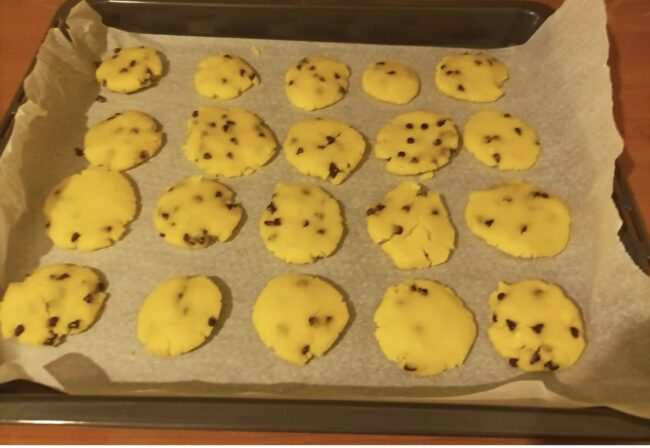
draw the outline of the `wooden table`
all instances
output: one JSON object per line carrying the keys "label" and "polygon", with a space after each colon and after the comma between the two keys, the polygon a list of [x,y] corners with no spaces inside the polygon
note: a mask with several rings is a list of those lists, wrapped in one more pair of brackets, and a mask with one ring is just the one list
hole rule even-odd
{"label": "wooden table", "polygon": [[[619,161],[624,174],[627,178],[647,229],[650,225],[650,0],[607,0],[611,44],[610,63],[614,88],[615,119],[625,140],[625,149]],[[41,427],[37,430],[29,427],[14,425],[0,426],[0,441],[7,443],[43,443],[48,441],[62,443],[80,442],[85,443],[118,443],[122,442],[155,443],[316,443],[440,443],[507,442],[497,439],[442,438],[411,436],[381,436],[227,432],[118,429],[79,427]],[[63,0],[0,0],[0,55],[2,62],[0,73],[0,117],[4,114],[28,67],[43,37],[50,20]],[[538,0],[555,7],[560,6],[563,0]],[[523,443],[536,440],[508,440]]]}

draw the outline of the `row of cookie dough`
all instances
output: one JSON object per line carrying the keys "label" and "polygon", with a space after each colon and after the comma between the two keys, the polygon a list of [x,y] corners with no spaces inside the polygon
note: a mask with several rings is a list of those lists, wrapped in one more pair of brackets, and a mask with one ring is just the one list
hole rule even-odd
{"label": "row of cookie dough", "polygon": [[[508,70],[499,60],[481,53],[464,53],[445,56],[437,64],[435,74],[435,84],[440,92],[456,99],[474,102],[494,102],[503,95],[502,86],[508,78]],[[348,91],[351,72],[348,66],[335,59],[314,55],[302,59],[289,68],[285,75],[285,92],[290,102],[298,108],[309,111],[325,108],[340,101]],[[132,93],[152,85],[163,72],[162,60],[157,51],[151,48],[139,47],[123,49],[116,48],[113,55],[99,63],[95,76],[102,86],[114,92]],[[260,82],[260,76],[252,66],[237,55],[221,52],[201,60],[194,78],[194,84],[197,91],[203,97],[230,101]],[[420,90],[420,80],[416,71],[406,65],[395,61],[378,61],[368,65],[362,76],[362,89],[372,97],[381,101],[396,104],[406,104],[416,97]]]}
{"label": "row of cookie dough", "polygon": [[[529,183],[514,181],[471,193],[465,211],[465,222],[472,233],[503,252],[518,257],[548,257],[557,255],[566,248],[570,233],[570,218],[568,208],[560,199]],[[116,172],[95,168],[83,171],[63,180],[48,196],[43,210],[46,218],[47,234],[57,247],[84,250],[94,250],[110,246],[122,237],[136,213],[136,193],[126,177]],[[425,189],[414,181],[403,182],[366,210],[367,229],[370,237],[392,260],[397,267],[403,269],[424,268],[444,263],[455,248],[456,233],[441,195]],[[308,183],[286,184],[278,183],[270,201],[259,217],[259,231],[267,250],[288,263],[302,264],[314,262],[335,252],[343,236],[344,223],[340,205],[337,200],[322,188]],[[197,175],[178,182],[161,195],[154,208],[153,221],[160,237],[169,243],[179,247],[195,249],[208,247],[215,243],[229,241],[242,219],[243,207],[235,201],[233,192],[220,182]]]}
{"label": "row of cookie dough", "polygon": [[[463,364],[477,336],[477,326],[473,314],[451,288],[429,279],[412,279],[388,288],[374,315],[376,340],[387,359],[418,376],[434,375]],[[488,334],[496,350],[513,366],[525,371],[554,370],[571,366],[580,357],[585,345],[585,332],[579,309],[558,286],[538,280],[525,280],[514,284],[500,283],[488,299],[491,318]],[[0,330],[4,339],[17,338],[21,344],[56,346],[64,342],[67,336],[82,333],[92,326],[98,317],[106,299],[105,285],[93,269],[69,264],[56,264],[39,268],[23,281],[10,284],[0,304]],[[348,305],[340,291],[324,279],[304,274],[287,274],[272,278],[260,293],[252,311],[252,321],[261,341],[279,357],[293,364],[304,365],[314,357],[324,355],[335,343],[349,323]],[[213,333],[221,315],[222,295],[218,286],[206,276],[168,278],[146,297],[138,315],[137,336],[151,354],[161,356],[175,356],[200,348]]]}
{"label": "row of cookie dough", "polygon": [[[193,112],[187,123],[187,135],[183,150],[186,157],[209,175],[231,177],[250,175],[261,168],[272,159],[278,146],[274,134],[257,115],[242,109],[201,107]],[[449,163],[453,153],[459,146],[459,135],[453,122],[448,117],[429,111],[416,111],[398,115],[383,126],[376,136],[374,151],[376,157],[386,161],[385,170],[400,175],[428,175]],[[336,185],[342,183],[358,166],[366,150],[365,139],[361,133],[345,123],[336,120],[316,118],[301,121],[290,127],[283,144],[283,152],[288,163],[304,175],[320,178]],[[83,156],[94,166],[120,171],[127,170],[148,160],[160,151],[164,138],[160,125],[149,115],[135,111],[126,111],[113,115],[93,125],[84,135],[84,148],[76,148],[76,153]],[[539,157],[540,145],[535,130],[524,121],[507,113],[494,110],[483,110],[472,115],[465,125],[463,132],[464,145],[473,156],[485,165],[503,170],[523,170],[531,167]]]}

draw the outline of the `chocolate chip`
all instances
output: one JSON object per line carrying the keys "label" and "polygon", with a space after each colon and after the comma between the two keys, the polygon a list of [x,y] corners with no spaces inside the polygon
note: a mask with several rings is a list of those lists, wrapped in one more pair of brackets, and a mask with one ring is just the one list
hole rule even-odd
{"label": "chocolate chip", "polygon": [[417,290],[418,289],[416,284],[412,284],[411,286],[410,284],[410,289],[412,292],[416,292]]}
{"label": "chocolate chip", "polygon": [[409,205],[403,205],[401,209],[406,212],[409,212],[411,208]]}
{"label": "chocolate chip", "polygon": [[376,209],[372,208],[368,208],[366,212],[366,216],[370,216],[375,214],[376,213]]}
{"label": "chocolate chip", "polygon": [[126,73],[128,72],[128,68],[121,68],[119,72],[122,73]]}
{"label": "chocolate chip", "polygon": [[198,117],[199,113],[197,110],[194,110],[192,113],[192,117],[196,117],[194,118]]}
{"label": "chocolate chip", "polygon": [[504,113],[503,116],[506,118],[510,118],[511,116],[512,115],[508,113]]}
{"label": "chocolate chip", "polygon": [[405,157],[406,153],[403,151],[399,151],[397,154],[397,156],[401,158],[401,157]]}
{"label": "chocolate chip", "polygon": [[495,323],[498,321],[497,316],[498,315],[494,314],[492,316],[492,322]]}
{"label": "chocolate chip", "polygon": [[237,138],[233,137],[231,139],[230,137],[230,142],[236,145],[238,144],[238,142]]}
{"label": "chocolate chip", "polygon": [[544,291],[541,289],[538,288],[533,291],[533,295],[538,296],[539,296],[543,295]]}
{"label": "chocolate chip", "polygon": [[43,345],[48,346],[53,346],[55,343],[58,335],[54,334],[52,336],[46,339],[43,343]]}
{"label": "chocolate chip", "polygon": [[540,352],[539,354],[539,349],[536,351],[535,351],[531,358],[529,362],[531,365],[536,363],[540,361],[541,359]]}
{"label": "chocolate chip", "polygon": [[212,316],[208,319],[208,325],[212,327],[214,327],[215,326],[217,322],[217,318],[216,318]]}
{"label": "chocolate chip", "polygon": [[409,365],[410,364],[405,364],[403,368],[405,371],[409,371],[412,372],[417,370],[417,367]]}
{"label": "chocolate chip", "polygon": [[106,87],[107,85],[107,80],[103,79],[101,83],[103,87]]}
{"label": "chocolate chip", "polygon": [[538,334],[542,332],[544,325],[543,323],[540,323],[536,325],[531,327],[531,328],[534,332]]}
{"label": "chocolate chip", "polygon": [[518,358],[510,358],[508,361],[510,366],[515,367],[519,366],[518,365]]}
{"label": "chocolate chip", "polygon": [[195,195],[194,197],[193,195],[193,200],[196,202],[203,202],[203,197],[200,195]]}
{"label": "chocolate chip", "polygon": [[271,213],[275,213],[277,210],[277,209],[274,203],[272,202],[271,201],[265,209]]}
{"label": "chocolate chip", "polygon": [[232,159],[233,159],[233,153],[231,152],[227,152],[226,155],[227,158]]}
{"label": "chocolate chip", "polygon": [[288,83],[288,85],[293,85],[294,83],[294,81],[293,80],[289,80]]}
{"label": "chocolate chip", "polygon": [[101,95],[98,95],[95,100],[96,101],[100,103],[104,103],[107,102],[107,98]]}
{"label": "chocolate chip", "polygon": [[208,160],[212,158],[212,156],[209,152],[205,152],[207,153],[204,153],[203,158],[206,160]]}
{"label": "chocolate chip", "polygon": [[422,123],[420,126],[421,129],[424,130],[428,129],[429,125],[426,123]]}
{"label": "chocolate chip", "polygon": [[309,68],[310,71],[314,71],[316,67],[313,65],[312,64]]}
{"label": "chocolate chip", "polygon": [[452,75],[454,72],[451,70],[449,70],[444,73],[447,75]]}
{"label": "chocolate chip", "polygon": [[559,365],[555,364],[551,361],[549,360],[544,364],[544,368],[545,367],[552,371],[559,369]]}
{"label": "chocolate chip", "polygon": [[415,141],[415,139],[411,137],[407,138],[407,143],[409,144],[413,144]]}
{"label": "chocolate chip", "polygon": [[407,123],[406,126],[407,129],[413,129],[414,125],[411,123]]}
{"label": "chocolate chip", "polygon": [[148,156],[149,155],[148,152],[144,151],[141,151],[139,155],[141,159],[146,159]]}
{"label": "chocolate chip", "polygon": [[515,127],[514,130],[517,134],[521,136],[522,135],[522,131],[521,128],[517,127]]}
{"label": "chocolate chip", "polygon": [[245,69],[240,69],[239,73],[241,77],[243,77],[247,74],[246,73]]}
{"label": "chocolate chip", "polygon": [[501,157],[499,153],[494,153],[492,156],[496,163],[500,163]]}
{"label": "chocolate chip", "polygon": [[208,125],[213,128],[216,128],[217,124],[216,122],[209,122]]}
{"label": "chocolate chip", "polygon": [[532,196],[534,197],[532,198],[542,197],[540,198],[548,199],[549,197],[550,196],[546,193],[537,191],[538,192],[534,192]]}
{"label": "chocolate chip", "polygon": [[226,84],[228,81],[228,79],[226,78],[222,78],[221,80],[223,84]]}
{"label": "chocolate chip", "polygon": [[329,177],[334,178],[338,175],[340,171],[338,167],[334,163],[330,163],[329,168]]}
{"label": "chocolate chip", "polygon": [[113,227],[111,226],[105,226],[103,230],[107,232],[111,232]]}
{"label": "chocolate chip", "polygon": [[226,124],[222,126],[222,130],[223,132],[227,132],[229,130],[229,126],[230,125]]}
{"label": "chocolate chip", "polygon": [[272,220],[265,220],[264,223],[267,226],[280,226],[281,224],[281,220],[280,218],[276,218]]}
{"label": "chocolate chip", "polygon": [[191,238],[189,234],[188,233],[184,233],[183,238],[183,239],[186,243],[190,243]]}
{"label": "chocolate chip", "polygon": [[71,242],[76,242],[79,238],[81,235],[79,233],[75,232],[71,235]]}
{"label": "chocolate chip", "polygon": [[100,281],[97,285],[97,289],[100,291],[104,291],[106,287],[105,283],[101,282]]}
{"label": "chocolate chip", "polygon": [[492,227],[490,226],[494,223],[494,219],[489,219],[485,221],[484,220],[484,224],[488,227]]}
{"label": "chocolate chip", "polygon": [[514,331],[516,329],[517,325],[517,323],[511,320],[507,319],[506,318],[506,323],[510,331]]}
{"label": "chocolate chip", "polygon": [[78,329],[80,326],[80,320],[77,320],[73,321],[68,324],[68,328],[71,329]]}
{"label": "chocolate chip", "polygon": [[483,63],[479,60],[474,60],[474,64],[477,66],[483,65],[481,64]]}
{"label": "chocolate chip", "polygon": [[484,143],[491,143],[491,142],[496,140],[500,140],[500,136],[498,135],[487,135],[485,136],[484,137]]}
{"label": "chocolate chip", "polygon": [[437,209],[433,209],[432,212],[433,215],[437,215],[439,214],[439,210]]}
{"label": "chocolate chip", "polygon": [[396,74],[395,70],[391,70],[386,73],[389,75],[394,75]]}
{"label": "chocolate chip", "polygon": [[325,82],[326,80],[323,76],[319,76],[318,78],[321,82]]}
{"label": "chocolate chip", "polygon": [[17,337],[21,335],[25,330],[25,327],[21,324],[16,327],[14,331],[14,336]]}
{"label": "chocolate chip", "polygon": [[238,204],[229,203],[231,204],[226,204],[226,208],[229,210],[233,210],[231,209],[238,207]]}
{"label": "chocolate chip", "polygon": [[502,292],[498,294],[497,297],[498,300],[503,300],[506,296],[506,294]]}
{"label": "chocolate chip", "polygon": [[401,226],[397,225],[395,226],[394,227],[394,234],[398,235],[403,233],[403,227]]}
{"label": "chocolate chip", "polygon": [[308,353],[310,349],[310,346],[308,345],[306,345],[302,347],[301,352],[304,355]]}
{"label": "chocolate chip", "polygon": [[328,323],[332,321],[333,320],[333,316],[326,316],[325,321],[326,319],[326,323]]}
{"label": "chocolate chip", "polygon": [[326,230],[324,229],[320,229],[316,232],[319,234],[324,235],[326,232]]}
{"label": "chocolate chip", "polygon": [[346,92],[346,91],[344,87],[340,86],[338,90],[340,92],[338,93],[345,94]]}
{"label": "chocolate chip", "polygon": [[310,316],[308,320],[309,325],[313,326],[314,325],[318,323],[318,318],[314,316]]}
{"label": "chocolate chip", "polygon": [[386,206],[382,204],[378,204],[376,207],[376,209],[378,212],[383,210],[385,207]]}
{"label": "chocolate chip", "polygon": [[83,299],[86,303],[92,303],[93,299],[93,298],[91,294],[87,294]]}
{"label": "chocolate chip", "polygon": [[520,230],[521,234],[525,233],[526,231],[527,233],[528,227],[527,225],[523,225]]}
{"label": "chocolate chip", "polygon": [[446,119],[441,119],[436,122],[436,125],[437,127],[441,127],[446,123]]}
{"label": "chocolate chip", "polygon": [[457,88],[460,91],[465,91],[465,89],[463,85],[461,84],[459,84]]}
{"label": "chocolate chip", "polygon": [[45,228],[49,228],[51,224],[52,223],[48,222],[45,224]]}
{"label": "chocolate chip", "polygon": [[299,72],[302,68],[302,64],[298,64],[296,67],[298,71],[299,69]]}
{"label": "chocolate chip", "polygon": [[326,141],[327,139],[328,144],[333,144],[335,141],[335,137],[330,136],[326,136]]}
{"label": "chocolate chip", "polygon": [[511,202],[513,201],[512,197],[504,197],[502,200],[505,202]]}
{"label": "chocolate chip", "polygon": [[420,160],[416,157],[412,157],[410,160],[410,163],[418,163],[419,161]]}
{"label": "chocolate chip", "polygon": [[446,64],[444,64],[440,67],[443,71],[446,67]]}
{"label": "chocolate chip", "polygon": [[427,296],[429,291],[425,288],[417,288],[417,291],[421,294],[425,296]]}
{"label": "chocolate chip", "polygon": [[436,147],[437,146],[441,145],[442,142],[441,139],[435,139],[433,143]]}
{"label": "chocolate chip", "polygon": [[296,154],[297,155],[302,154],[304,151],[305,150],[301,147],[297,149]]}
{"label": "chocolate chip", "polygon": [[159,233],[159,237],[163,238],[167,235],[165,233]]}
{"label": "chocolate chip", "polygon": [[340,79],[340,75],[337,73],[334,74],[335,79],[338,79],[336,80]]}
{"label": "chocolate chip", "polygon": [[224,54],[223,57],[227,59],[232,59],[232,56],[228,54]]}
{"label": "chocolate chip", "polygon": [[570,327],[570,331],[572,335],[574,338],[578,338],[580,333],[579,329],[576,327]]}
{"label": "chocolate chip", "polygon": [[73,149],[75,150],[74,151],[77,156],[83,156],[84,154],[84,153],[83,149],[77,147]]}
{"label": "chocolate chip", "polygon": [[216,191],[215,195],[215,199],[216,198],[222,197],[223,193],[220,191]]}
{"label": "chocolate chip", "polygon": [[379,61],[381,62],[378,62],[374,65],[384,65],[387,63],[383,61]]}

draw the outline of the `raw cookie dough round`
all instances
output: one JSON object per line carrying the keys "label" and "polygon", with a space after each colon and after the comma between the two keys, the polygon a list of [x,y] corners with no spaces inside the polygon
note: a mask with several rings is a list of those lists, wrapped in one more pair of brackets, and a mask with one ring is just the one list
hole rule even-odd
{"label": "raw cookie dough round", "polygon": [[439,193],[424,191],[417,182],[407,181],[402,183],[392,190],[378,203],[367,210],[367,230],[373,242],[380,245],[383,251],[390,256],[397,267],[401,269],[425,268],[446,262],[454,248],[455,232],[444,204]]}
{"label": "raw cookie dough round", "polygon": [[101,167],[117,171],[127,170],[146,161],[158,153],[163,143],[163,135],[157,122],[147,114],[135,111],[123,111],[95,124],[85,133],[83,154],[92,166]]}
{"label": "raw cookie dough round", "polygon": [[185,156],[209,175],[229,177],[246,176],[252,174],[266,164],[273,156],[278,146],[276,139],[272,132],[257,115],[243,109],[230,109],[211,107],[199,107],[187,122],[187,139],[183,148]]}
{"label": "raw cookie dough round", "polygon": [[337,60],[320,56],[310,56],[302,59],[290,68],[285,75],[285,91],[290,102],[298,108],[308,111],[325,108],[341,100],[345,95],[349,86],[350,70],[346,65]]}
{"label": "raw cookie dough round", "polygon": [[357,166],[361,160],[365,151],[366,144],[364,138],[357,130],[342,122],[334,120],[317,118],[302,121],[293,125],[289,131],[283,145],[285,159],[302,174],[317,177],[337,185],[343,182]]}
{"label": "raw cookie dough round", "polygon": [[43,207],[43,212],[47,221],[47,235],[57,247],[90,251],[110,246],[120,239],[125,232],[128,224],[134,219],[136,212],[136,196],[133,188],[127,178],[122,174],[102,168],[91,168],[63,179],[48,196]]}
{"label": "raw cookie dough round", "polygon": [[568,208],[562,200],[543,191],[535,185],[521,181],[502,184],[490,189],[471,192],[465,212],[465,220],[470,230],[490,245],[510,255],[529,258],[554,256],[562,252],[568,243],[570,231],[570,217]]}
{"label": "raw cookie dough round", "polygon": [[463,132],[464,145],[472,155],[484,164],[491,167],[496,167],[501,170],[525,170],[534,165],[539,156],[540,146],[535,130],[527,123],[512,114],[494,110],[483,110],[472,115],[465,125]]}
{"label": "raw cookie dough round", "polygon": [[424,279],[412,279],[397,285],[389,287],[374,315],[374,321],[376,325],[375,337],[387,359],[397,364],[406,371],[418,376],[434,375],[463,364],[476,338],[477,326],[472,313],[451,289],[435,281]]}
{"label": "raw cookie dough round", "polygon": [[317,186],[305,183],[293,184],[286,184],[278,183],[275,188],[271,201],[261,215],[259,223],[261,236],[267,249],[277,257],[289,263],[300,264],[312,263],[333,253],[340,242],[343,232],[343,222],[340,207],[336,199],[331,196],[324,190]]}
{"label": "raw cookie dough round", "polygon": [[199,64],[198,69],[194,77],[194,84],[197,91],[201,96],[208,98],[215,98],[221,100],[229,100],[238,97],[245,91],[254,86],[259,84],[259,77],[256,72],[248,63],[238,56],[231,54],[221,52],[203,59]]}
{"label": "raw cookie dough round", "polygon": [[299,274],[287,274],[272,278],[260,293],[253,310],[252,321],[259,336],[264,345],[273,350],[277,356],[293,364],[304,365],[313,357],[324,355],[336,341],[348,322],[349,316],[347,306],[338,290],[324,280],[309,275]]}
{"label": "raw cookie dough round", "polygon": [[367,94],[376,99],[381,101],[400,105],[408,103],[417,96],[420,88],[420,80],[418,74],[408,66],[399,62],[387,61],[382,61],[369,64],[363,73],[362,80],[362,85],[363,89]]}
{"label": "raw cookie dough round", "polygon": [[140,47],[122,49],[116,48],[113,56],[104,60],[96,70],[96,79],[100,82],[102,86],[113,92],[126,93],[132,93],[151,85],[155,79],[162,75],[162,61],[157,51],[151,48]]}
{"label": "raw cookie dough round", "polygon": [[176,356],[190,351],[202,345],[211,335],[218,320],[222,305],[222,298],[221,291],[213,281],[203,276],[196,276],[190,277],[181,276],[170,278],[164,281],[153,290],[147,297],[139,312],[137,324],[137,334],[138,338],[148,351],[157,356]]}
{"label": "raw cookie dough round", "polygon": [[203,178],[200,174],[183,180],[166,191],[159,199],[156,205],[153,217],[154,224],[160,235],[164,240],[173,245],[185,248],[205,248],[217,241],[223,242],[228,240],[239,223],[243,213],[240,205],[233,202],[233,192],[227,187],[215,180]]}
{"label": "raw cookie dough round", "polygon": [[424,111],[418,111],[401,114],[395,117],[382,127],[377,136],[375,144],[375,157],[386,160],[385,169],[389,172],[400,175],[416,175],[433,172],[449,163],[452,151],[458,147],[459,137],[455,126],[450,119],[436,113]]}
{"label": "raw cookie dough round", "polygon": [[38,268],[21,282],[10,283],[0,304],[0,329],[3,338],[8,339],[16,337],[19,343],[35,346],[56,346],[64,342],[67,336],[84,332],[95,322],[107,296],[103,291],[105,286],[91,268],[69,264],[53,264]]}
{"label": "raw cookie dough round", "polygon": [[539,280],[525,280],[511,285],[500,282],[497,290],[490,295],[489,300],[492,322],[488,330],[488,334],[495,348],[500,355],[508,359],[510,365],[525,372],[547,370],[553,371],[573,365],[579,358],[585,347],[585,332],[579,309],[564,293],[558,286]]}
{"label": "raw cookie dough round", "polygon": [[435,74],[435,84],[439,91],[455,99],[481,103],[497,101],[503,94],[502,86],[508,78],[508,71],[505,65],[496,59],[482,53],[465,53],[463,54],[451,54],[445,57],[437,64]]}

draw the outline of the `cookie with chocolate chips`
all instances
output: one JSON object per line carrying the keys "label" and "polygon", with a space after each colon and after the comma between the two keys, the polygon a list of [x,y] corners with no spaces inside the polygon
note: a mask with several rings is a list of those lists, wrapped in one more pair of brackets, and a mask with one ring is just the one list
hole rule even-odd
{"label": "cookie with chocolate chips", "polygon": [[183,147],[186,158],[210,175],[229,177],[246,176],[252,174],[266,164],[274,155],[278,145],[273,133],[258,116],[246,110],[238,108],[230,109],[203,106],[193,112],[187,123],[187,139]]}
{"label": "cookie with chocolate chips", "polygon": [[435,75],[435,84],[439,91],[446,95],[456,99],[472,102],[483,103],[497,101],[504,93],[502,87],[509,75],[506,66],[495,58],[483,53],[459,53],[444,56],[436,66]]}
{"label": "cookie with chocolate chips", "polygon": [[194,84],[197,91],[202,97],[223,100],[228,100],[233,99],[239,96],[244,92],[254,86],[259,84],[260,80],[259,76],[253,68],[244,60],[237,55],[221,52],[203,59],[199,64],[198,69],[194,77]]}
{"label": "cookie with chocolate chips", "polygon": [[327,281],[313,276],[301,274],[287,274],[272,278],[266,285],[258,297],[253,309],[252,320],[257,333],[264,345],[272,350],[279,357],[292,364],[304,365],[314,357],[323,356],[337,340],[348,322],[349,314],[347,306],[340,292]]}
{"label": "cookie with chocolate chips", "polygon": [[0,304],[0,334],[6,339],[16,338],[20,343],[35,346],[56,346],[64,342],[68,335],[74,335],[84,332],[96,321],[105,301],[104,285],[95,271],[91,268],[69,264],[54,264],[37,268],[21,282],[10,283]]}
{"label": "cookie with chocolate chips", "polygon": [[347,92],[349,85],[350,70],[345,64],[337,60],[320,56],[310,56],[302,59],[288,69],[285,75],[285,91],[289,100],[294,106],[307,111],[311,111],[327,107],[341,100]]}
{"label": "cookie with chocolate chips", "polygon": [[241,220],[243,212],[241,205],[235,202],[233,192],[227,187],[213,179],[206,179],[199,175],[182,180],[170,188],[161,196],[156,205],[153,216],[154,225],[162,238],[167,242],[176,246],[193,249],[204,248],[209,246],[216,242],[225,242],[232,236],[233,232]]}
{"label": "cookie with chocolate chips", "polygon": [[148,160],[158,153],[163,143],[163,135],[160,129],[160,125],[150,116],[141,112],[128,110],[117,114],[97,123],[88,129],[85,135],[82,155],[89,161],[92,166],[101,167],[117,171],[127,170]]}
{"label": "cookie with chocolate chips", "polygon": [[401,105],[409,102],[416,97],[420,89],[420,80],[418,74],[413,69],[406,65],[395,61],[379,61],[368,65],[364,71],[362,77],[362,86],[364,91],[370,96],[380,101]]}
{"label": "cookie with chocolate chips", "polygon": [[403,269],[425,268],[443,263],[447,260],[455,246],[455,231],[446,208],[439,193],[424,191],[420,185],[412,180],[402,183],[392,190],[379,202],[368,208],[366,212],[368,232],[373,242],[381,246],[382,250],[390,257],[398,268]]}
{"label": "cookie with chocolate chips", "polygon": [[137,327],[137,336],[140,341],[150,353],[159,356],[176,356],[193,350],[200,346],[211,336],[220,316],[222,304],[222,295],[220,290],[214,282],[205,276],[180,276],[167,279],[155,288],[146,298],[138,314]]}
{"label": "cookie with chocolate chips", "polygon": [[123,174],[101,168],[91,168],[65,178],[52,189],[45,202],[43,210],[46,220],[47,235],[57,247],[90,251],[107,247],[120,240],[126,231],[129,223],[134,219],[136,212],[136,195],[131,183]]}
{"label": "cookie with chocolate chips", "polygon": [[114,49],[114,53],[111,57],[104,59],[97,69],[95,74],[96,78],[101,85],[111,91],[122,93],[132,93],[152,85],[154,81],[162,75],[163,68],[161,58],[155,49],[143,47],[136,47],[122,49],[118,48]]}
{"label": "cookie with chocolate chips", "polygon": [[476,338],[477,326],[472,313],[452,289],[435,281],[424,279],[412,279],[396,285],[389,287],[374,315],[374,321],[376,325],[375,337],[386,358],[395,363],[405,371],[417,376],[435,375],[463,364]]}
{"label": "cookie with chocolate chips", "polygon": [[508,360],[509,364],[525,372],[546,370],[553,371],[573,365],[580,357],[585,347],[585,334],[584,325],[577,305],[556,285],[539,280],[524,280],[513,284],[499,283],[498,288],[489,297],[489,304],[492,322],[488,330],[488,335],[498,353]]}
{"label": "cookie with chocolate chips", "polygon": [[366,144],[364,138],[357,130],[342,122],[329,119],[311,119],[296,123],[290,129],[284,142],[283,151],[288,162],[303,174],[320,178],[336,185],[342,183],[358,165],[364,155]]}
{"label": "cookie with chocolate chips", "polygon": [[472,115],[465,125],[463,132],[463,139],[464,145],[473,156],[487,166],[496,167],[500,170],[524,170],[533,166],[539,157],[540,145],[536,132],[530,125],[514,115],[495,110],[483,110]]}
{"label": "cookie with chocolate chips", "polygon": [[286,184],[279,183],[276,186],[270,202],[260,216],[259,224],[260,234],[267,249],[277,257],[289,263],[300,264],[312,263],[322,258],[330,256],[338,246],[343,234],[343,221],[340,207],[337,200],[320,187],[308,183]]}
{"label": "cookie with chocolate chips", "polygon": [[442,115],[426,111],[416,111],[398,115],[383,126],[376,137],[374,153],[376,157],[386,161],[385,168],[388,172],[400,175],[417,175],[431,173],[448,164],[453,151],[457,149],[459,142],[459,137],[455,126],[450,119]]}
{"label": "cookie with chocolate chips", "polygon": [[570,232],[570,220],[569,209],[562,200],[534,185],[523,181],[513,181],[488,189],[471,192],[465,211],[465,221],[470,230],[488,244],[512,256],[528,258],[555,256],[562,252],[568,243]]}

